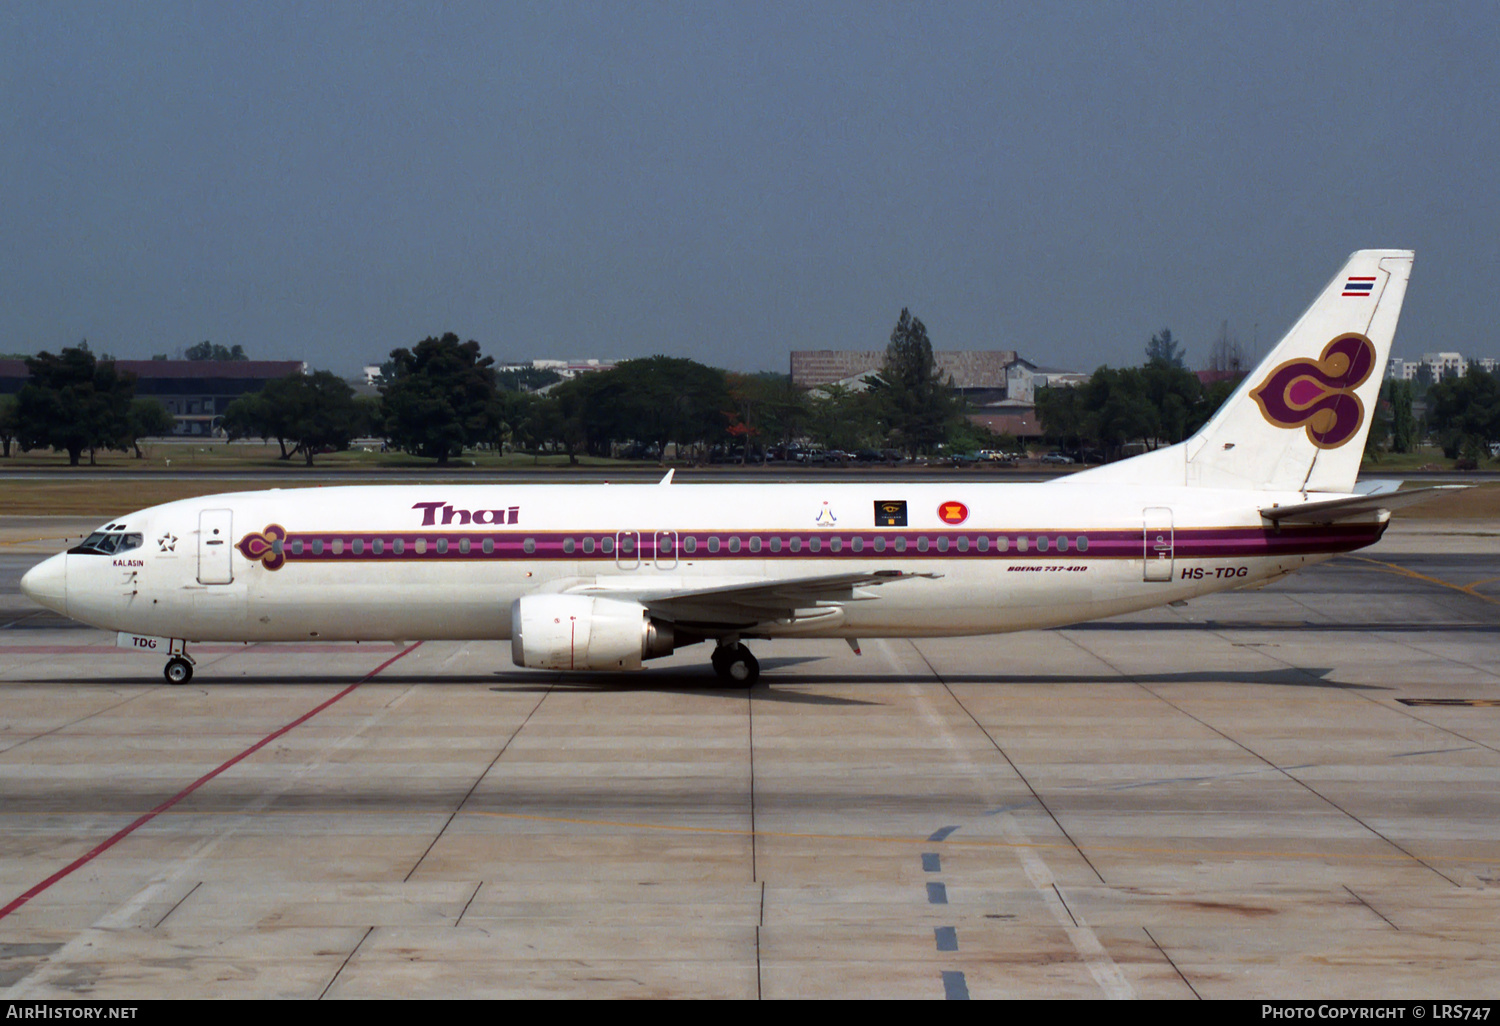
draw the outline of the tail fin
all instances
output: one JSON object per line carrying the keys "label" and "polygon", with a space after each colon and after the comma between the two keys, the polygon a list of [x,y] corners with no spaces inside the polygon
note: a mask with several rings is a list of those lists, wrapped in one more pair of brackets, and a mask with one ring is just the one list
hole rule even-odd
{"label": "tail fin", "polygon": [[1362,250],[1354,253],[1292,328],[1200,431],[1183,443],[1084,473],[1092,481],[1283,491],[1350,492],[1354,486],[1415,254],[1406,250]]}

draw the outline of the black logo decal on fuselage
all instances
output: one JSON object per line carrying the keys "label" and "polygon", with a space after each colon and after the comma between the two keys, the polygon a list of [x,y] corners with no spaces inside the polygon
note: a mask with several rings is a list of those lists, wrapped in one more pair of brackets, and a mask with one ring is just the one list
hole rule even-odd
{"label": "black logo decal on fuselage", "polygon": [[907,503],[903,500],[876,500],[874,504],[874,518],[876,527],[902,527],[907,526]]}

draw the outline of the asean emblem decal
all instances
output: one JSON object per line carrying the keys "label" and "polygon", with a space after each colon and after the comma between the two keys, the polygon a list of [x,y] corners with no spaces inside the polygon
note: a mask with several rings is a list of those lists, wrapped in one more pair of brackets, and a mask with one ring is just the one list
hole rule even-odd
{"label": "asean emblem decal", "polygon": [[967,506],[961,502],[953,501],[940,503],[938,510],[939,518],[947,524],[961,524],[966,520],[969,513]]}
{"label": "asean emblem decal", "polygon": [[286,563],[282,545],[288,533],[280,524],[270,524],[262,532],[249,533],[237,543],[236,547],[248,560],[261,562],[265,569],[272,571],[280,569]]}
{"label": "asean emblem decal", "polygon": [[1345,445],[1358,431],[1364,419],[1363,404],[1354,391],[1370,377],[1375,363],[1375,348],[1368,338],[1359,333],[1347,333],[1333,340],[1324,348],[1320,359],[1299,358],[1279,364],[1251,394],[1268,423],[1290,429],[1304,427],[1309,440],[1318,448],[1331,449]]}

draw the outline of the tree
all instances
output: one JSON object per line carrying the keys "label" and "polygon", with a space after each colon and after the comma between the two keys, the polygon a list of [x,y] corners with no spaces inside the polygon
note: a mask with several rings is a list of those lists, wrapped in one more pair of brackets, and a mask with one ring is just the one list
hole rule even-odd
{"label": "tree", "polygon": [[1169,328],[1164,328],[1158,333],[1153,335],[1145,347],[1145,354],[1147,358],[1147,365],[1158,364],[1169,367],[1185,370],[1185,348],[1179,345],[1173,337]]}
{"label": "tree", "polygon": [[624,361],[611,370],[588,376],[602,378],[600,386],[610,386],[615,415],[612,436],[656,444],[664,456],[667,446],[675,441],[679,451],[690,445],[710,445],[726,438],[732,404],[724,372],[689,359],[658,355],[647,358]]}
{"label": "tree", "polygon": [[263,440],[276,437],[281,447],[281,459],[289,459],[290,453],[286,446],[286,435],[278,430],[278,425],[273,424],[269,409],[261,392],[244,394],[227,405],[221,424],[230,442],[242,438],[257,437]]}
{"label": "tree", "polygon": [[[226,410],[223,425],[231,439],[250,436],[278,438],[284,460],[301,451],[307,466],[312,466],[315,454],[326,448],[345,449],[353,438],[366,431],[368,411],[356,398],[351,386],[329,371],[318,371],[311,374],[296,372],[271,381],[259,392],[236,400]],[[293,443],[293,449],[287,450],[287,442]]]}
{"label": "tree", "polygon": [[872,398],[893,442],[913,457],[943,440],[951,423],[961,415],[962,401],[949,380],[936,374],[931,344],[924,324],[903,308],[890,337],[883,366],[878,377],[871,380]]}
{"label": "tree", "polygon": [[1446,377],[1432,385],[1427,394],[1429,425],[1437,434],[1447,457],[1478,460],[1487,457],[1489,443],[1500,438],[1500,383],[1494,375],[1472,366],[1462,377]]}
{"label": "tree", "polygon": [[1415,390],[1412,382],[1403,380],[1388,380],[1382,386],[1378,406],[1378,415],[1372,419],[1371,430],[1366,450],[1383,444],[1390,452],[1402,453],[1411,452],[1416,440],[1416,424],[1413,407]]}
{"label": "tree", "polygon": [[365,431],[364,414],[349,384],[330,371],[317,371],[309,375],[294,373],[283,379],[290,384],[283,399],[291,405],[285,412],[289,425],[289,431],[303,454],[307,466],[312,466],[315,454],[329,448],[339,450],[347,449],[351,440]]}
{"label": "tree", "polygon": [[764,452],[766,446],[772,444],[788,444],[805,430],[809,419],[809,406],[806,392],[793,385],[789,375],[770,372],[749,374],[729,373],[726,379],[733,408],[727,429],[730,435],[745,444],[741,462],[747,461],[752,447],[758,444]]}
{"label": "tree", "polygon": [[1180,364],[1152,359],[1140,371],[1142,388],[1145,396],[1155,410],[1157,424],[1156,439],[1170,443],[1182,441],[1188,436],[1194,408],[1201,402],[1203,389],[1198,377]]}
{"label": "tree", "polygon": [[1035,407],[1038,420],[1046,436],[1065,447],[1083,448],[1084,406],[1082,402],[1082,392],[1080,386],[1046,386],[1036,392]]}
{"label": "tree", "polygon": [[97,361],[84,343],[77,347],[64,348],[56,357],[46,351],[26,360],[30,378],[17,396],[17,435],[24,450],[46,446],[68,452],[70,465],[77,466],[84,448],[89,450],[91,466],[96,448],[125,448],[120,440],[129,433],[127,419],[135,385],[135,375],[117,373],[113,362]]}
{"label": "tree", "polygon": [[1203,390],[1200,401],[1196,404],[1191,412],[1185,428],[1186,434],[1190,436],[1195,433],[1214,416],[1239,386],[1240,379],[1226,378],[1215,382]]}
{"label": "tree", "polygon": [[187,348],[184,354],[185,359],[196,361],[247,361],[248,357],[239,344],[227,349],[223,346],[206,341]]}
{"label": "tree", "polygon": [[887,432],[876,390],[856,391],[837,384],[824,384],[812,391],[808,400],[808,432],[815,441],[829,448],[850,451],[875,445],[885,440]]}
{"label": "tree", "polygon": [[0,395],[0,444],[3,444],[3,450],[0,454],[6,458],[10,457],[11,444],[17,437],[19,426],[17,397],[13,395]]}
{"label": "tree", "polygon": [[122,440],[124,444],[134,447],[136,458],[144,458],[138,441],[143,437],[154,437],[172,433],[176,420],[160,400],[153,397],[136,397],[131,402],[126,420],[126,435]]}
{"label": "tree", "polygon": [[451,456],[459,455],[464,447],[486,441],[494,435],[495,399],[496,389],[492,357],[481,357],[477,341],[460,342],[454,333],[445,333],[441,338],[427,337],[412,350],[398,349],[391,352],[392,373],[381,384],[383,425],[388,438],[401,448],[445,465]]}

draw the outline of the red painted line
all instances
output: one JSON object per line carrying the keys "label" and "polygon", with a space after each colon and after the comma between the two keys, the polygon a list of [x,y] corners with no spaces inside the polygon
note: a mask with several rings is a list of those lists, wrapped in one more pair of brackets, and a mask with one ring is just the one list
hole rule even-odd
{"label": "red painted line", "polygon": [[139,828],[166,811],[201,787],[227,770],[340,700],[421,645],[419,641],[390,658],[361,679],[291,722],[278,729],[200,778],[174,796],[140,817],[74,861],[29,889],[0,909],[1,920],[37,896],[107,851]]}

